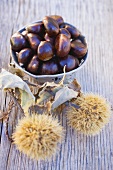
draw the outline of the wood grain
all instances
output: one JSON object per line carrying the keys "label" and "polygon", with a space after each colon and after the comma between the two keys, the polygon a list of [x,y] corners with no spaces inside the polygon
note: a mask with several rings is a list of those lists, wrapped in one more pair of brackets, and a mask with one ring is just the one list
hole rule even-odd
{"label": "wood grain", "polygon": [[[31,0],[1,0],[0,3],[0,72],[2,68],[8,69],[8,64],[11,60],[10,53],[10,36],[16,31],[20,28],[34,21],[41,20],[45,15],[56,14],[62,15],[66,21],[74,25],[81,30],[82,33],[86,36],[88,44],[88,55],[89,59],[85,67],[76,73],[75,76],[80,83],[84,92],[91,92],[98,93],[102,95],[108,99],[113,106],[113,1],[111,0],[53,0]],[[48,161],[39,161],[39,162],[28,159],[25,155],[21,154],[7,139],[5,133],[5,122],[1,121],[0,126],[1,141],[0,146],[0,170],[113,170],[113,115],[112,115],[109,123],[102,131],[99,135],[93,137],[91,136],[86,136],[75,131],[68,127],[65,117],[61,113],[60,118],[62,124],[66,129],[66,134],[65,139],[59,150],[57,154],[52,160]],[[16,107],[11,115],[9,129],[11,133],[14,129],[16,122],[15,118],[21,115],[20,114]],[[6,110],[9,99],[6,94],[1,93],[0,94],[1,110]]]}

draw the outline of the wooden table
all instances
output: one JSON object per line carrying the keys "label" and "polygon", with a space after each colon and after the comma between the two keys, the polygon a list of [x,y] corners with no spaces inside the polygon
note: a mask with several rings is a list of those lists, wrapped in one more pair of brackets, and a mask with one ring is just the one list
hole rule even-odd
{"label": "wooden table", "polygon": [[[8,69],[8,64],[11,60],[10,53],[10,36],[21,27],[34,21],[41,20],[45,15],[56,14],[63,16],[66,21],[74,25],[81,30],[84,35],[86,36],[88,45],[88,55],[89,59],[85,67],[77,72],[75,76],[80,83],[84,92],[92,92],[101,94],[105,97],[113,104],[113,1],[111,0],[66,0],[24,0],[1,0],[0,3],[0,72],[2,68]],[[0,146],[0,170],[68,170],[113,170],[113,123],[112,125],[113,118],[112,114],[110,121],[105,127],[99,135],[89,137],[74,131],[69,127],[67,127],[67,123],[65,119],[61,115],[61,121],[63,125],[66,129],[66,136],[63,144],[61,145],[60,150],[54,159],[50,161],[41,161],[37,162],[29,159],[18,151],[7,139],[5,133],[5,122],[3,121],[0,122],[0,131],[1,135]],[[8,100],[7,95],[4,95],[1,91],[0,96],[1,110],[5,111],[7,107]],[[15,121],[13,121],[18,113],[16,109],[11,116],[10,125],[10,132],[14,129],[15,125]]]}

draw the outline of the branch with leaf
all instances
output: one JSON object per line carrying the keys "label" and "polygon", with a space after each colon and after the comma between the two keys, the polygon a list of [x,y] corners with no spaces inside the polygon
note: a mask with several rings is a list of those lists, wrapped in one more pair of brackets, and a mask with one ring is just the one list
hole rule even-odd
{"label": "branch with leaf", "polygon": [[[99,133],[104,126],[109,120],[111,112],[111,108],[110,104],[106,100],[106,99],[96,94],[91,93],[87,94],[81,93],[81,87],[75,78],[71,83],[64,84],[65,74],[65,67],[64,70],[64,76],[61,81],[57,84],[53,82],[46,82],[42,85],[36,83],[32,83],[27,80],[25,80],[23,74],[17,69],[13,68],[12,73],[8,72],[9,71],[3,70],[0,74],[0,88],[10,96],[12,102],[10,102],[6,112],[1,112],[0,119],[7,117],[6,126],[6,134],[9,139],[13,139],[13,142],[16,144],[17,148],[28,156],[35,159],[36,154],[36,159],[45,159],[45,156],[43,154],[47,149],[47,157],[51,155],[56,152],[57,147],[55,146],[60,142],[63,135],[63,127],[59,123],[57,119],[55,119],[54,111],[60,107],[67,108],[66,113],[67,118],[68,122],[68,125],[77,130],[85,134],[92,135]],[[13,107],[16,105],[20,111],[23,115],[23,118],[19,122],[14,133],[13,132],[12,138],[9,137],[8,132],[8,119]]]}
{"label": "branch with leaf", "polygon": [[[46,103],[48,107],[48,102],[50,103],[49,108],[51,104],[51,109],[49,110],[53,110],[59,106],[67,101],[72,100],[70,99],[75,98],[79,95],[80,91],[80,86],[76,80],[76,79],[72,82],[69,84],[63,84],[63,81],[62,81],[57,84],[53,82],[46,82],[42,85],[37,85],[37,90],[39,91],[35,94],[32,93],[30,89],[30,86],[34,86],[33,84],[28,85],[23,79],[18,76],[9,72],[5,70],[4,69],[0,75],[0,88],[7,92],[7,90],[14,98],[14,94],[11,94],[12,93],[8,90],[12,89],[13,91],[16,89],[18,89],[20,93],[19,94],[18,98],[20,99],[21,103],[20,108],[22,112],[24,111],[25,114],[28,114],[28,111],[31,106],[36,105],[40,107],[42,107],[42,105],[46,106]],[[19,105],[17,100],[17,105]],[[36,83],[35,85],[36,88]],[[23,111],[22,110],[23,108]]]}

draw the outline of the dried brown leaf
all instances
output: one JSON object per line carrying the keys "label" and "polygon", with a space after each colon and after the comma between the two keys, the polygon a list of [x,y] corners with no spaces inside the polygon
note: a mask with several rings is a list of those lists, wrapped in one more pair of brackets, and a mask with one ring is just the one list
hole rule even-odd
{"label": "dried brown leaf", "polygon": [[67,101],[68,101],[73,98],[76,98],[78,94],[78,92],[77,92],[72,89],[68,88],[68,86],[66,85],[63,87],[58,91],[56,93],[54,101],[52,105],[52,109],[54,109],[58,107],[60,105],[66,102]]}
{"label": "dried brown leaf", "polygon": [[24,113],[27,114],[28,114],[28,111],[29,107],[35,103],[34,98],[31,98],[33,97],[26,92],[27,91],[21,91],[23,90],[19,89],[21,94],[21,105],[24,110]]}
{"label": "dried brown leaf", "polygon": [[50,87],[52,89],[56,88],[54,87],[59,87],[60,85],[53,82],[45,82],[41,87],[39,90],[39,92],[38,96],[40,97],[47,88]]}
{"label": "dried brown leaf", "polygon": [[55,95],[57,91],[61,89],[63,87],[58,86],[60,87],[56,87],[52,89],[47,91],[48,90],[44,91],[43,92],[42,94],[41,92],[40,98],[39,96],[36,102],[36,104],[43,104],[49,101],[54,98]]}
{"label": "dried brown leaf", "polygon": [[75,79],[67,86],[70,88],[74,90],[75,91],[80,92],[81,88],[81,87],[77,80]]}
{"label": "dried brown leaf", "polygon": [[46,102],[47,112],[51,112],[52,103],[49,101],[47,103]]}
{"label": "dried brown leaf", "polygon": [[28,109],[30,106],[31,105],[35,102],[35,98],[32,93],[29,87],[20,77],[9,72],[3,69],[1,73],[0,74],[0,88],[2,88],[4,90],[13,89],[18,88],[21,94],[21,104],[23,108],[25,113],[29,112],[28,111]]}
{"label": "dried brown leaf", "polygon": [[35,96],[35,100],[37,101],[37,99],[43,95],[44,92],[45,94],[46,89],[50,89],[52,92],[52,88],[53,89],[60,86],[60,84],[57,84],[53,82],[46,82],[41,86],[40,87],[38,91],[34,96]]}

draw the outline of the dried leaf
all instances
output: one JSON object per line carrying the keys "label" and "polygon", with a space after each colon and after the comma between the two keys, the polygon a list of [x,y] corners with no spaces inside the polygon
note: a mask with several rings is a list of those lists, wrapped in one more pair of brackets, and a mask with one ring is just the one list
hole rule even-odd
{"label": "dried leaf", "polygon": [[63,87],[58,86],[60,87],[56,87],[50,90],[43,91],[43,94],[42,92],[40,96],[37,100],[36,103],[39,104],[43,104],[49,101],[55,96],[56,92],[62,88]]}
{"label": "dried leaf", "polygon": [[76,79],[75,79],[67,86],[70,88],[74,90],[75,91],[80,92],[81,88],[80,84],[78,83]]}
{"label": "dried leaf", "polygon": [[38,90],[36,94],[34,94],[35,98],[35,100],[36,102],[38,98],[39,100],[39,96],[41,96],[41,93],[42,95],[46,87],[45,84],[45,82]]}
{"label": "dried leaf", "polygon": [[35,102],[32,96],[30,95],[25,91],[22,91],[20,88],[21,98],[21,105],[23,109],[25,114],[28,114],[28,111],[29,107],[33,105],[34,103],[35,105]]}
{"label": "dried leaf", "polygon": [[4,90],[9,88],[12,89],[18,88],[27,92],[28,93],[34,98],[33,94],[32,94],[28,85],[26,84],[28,83],[26,83],[19,77],[18,76],[11,73],[3,69],[2,68],[2,72],[0,74],[0,88],[4,89]]}
{"label": "dried leaf", "polygon": [[54,96],[57,90],[58,87],[58,91],[62,86],[63,88],[63,85],[65,77],[65,70],[66,66],[65,65],[63,71],[64,69],[64,75],[62,79],[59,83],[51,82],[46,82],[39,88],[38,92],[33,96],[35,96],[35,100],[36,102],[38,98],[38,103],[43,102],[44,101],[52,95],[53,96]]}
{"label": "dried leaf", "polygon": [[19,88],[15,88],[15,97],[17,98],[19,105],[21,102],[21,94]]}
{"label": "dried leaf", "polygon": [[19,88],[19,89],[21,93],[21,101],[23,109],[26,109],[24,110],[27,114],[28,108],[31,104],[32,105],[35,100],[35,98],[30,90],[29,86],[19,77],[18,76],[8,72],[9,71],[7,71],[3,69],[1,73],[0,74],[0,88],[5,89],[3,90],[12,89]]}
{"label": "dried leaf", "polygon": [[54,101],[52,105],[52,109],[54,109],[58,107],[60,105],[67,101],[68,101],[73,98],[76,98],[78,94],[78,92],[74,91],[74,90],[69,88],[66,86],[65,86],[57,92],[56,93]]}
{"label": "dried leaf", "polygon": [[49,100],[46,104],[47,110],[47,112],[51,112],[51,108],[52,104]]}
{"label": "dried leaf", "polygon": [[44,92],[45,94],[46,89],[51,88],[51,92],[53,88],[57,87],[61,86],[60,85],[53,82],[46,82],[41,86],[40,87],[38,91],[34,96],[35,96],[35,100],[37,101],[37,99],[43,95]]}
{"label": "dried leaf", "polygon": [[[40,104],[45,103],[51,100],[51,98],[55,97],[55,95],[58,91],[66,88],[67,90],[68,88],[68,92],[70,90],[71,93],[71,89],[74,91],[74,98],[72,94],[72,98],[70,95],[69,97],[70,99],[75,98],[75,95],[76,93],[75,92],[78,91],[79,92],[81,87],[80,86],[76,79],[73,79],[75,80],[68,85],[67,83],[66,85],[62,84],[63,82],[62,80],[61,82],[57,84],[53,82],[47,82],[43,84],[39,90],[40,91],[36,94],[37,98],[37,102],[35,103]],[[67,99],[64,100],[67,101]],[[77,95],[79,94],[77,93]],[[69,85],[69,88],[68,87]],[[61,103],[62,105],[62,102]]]}

